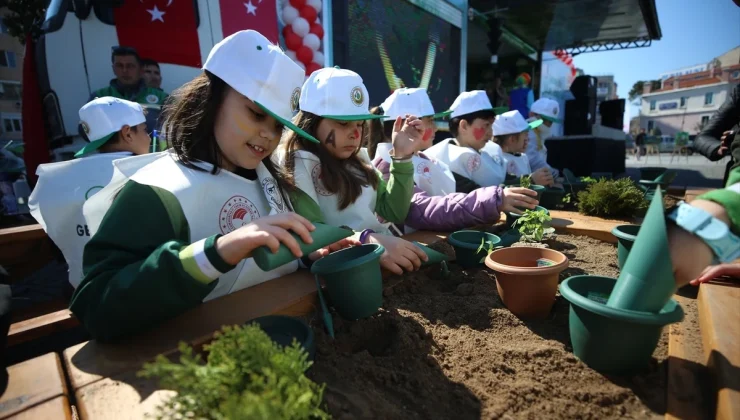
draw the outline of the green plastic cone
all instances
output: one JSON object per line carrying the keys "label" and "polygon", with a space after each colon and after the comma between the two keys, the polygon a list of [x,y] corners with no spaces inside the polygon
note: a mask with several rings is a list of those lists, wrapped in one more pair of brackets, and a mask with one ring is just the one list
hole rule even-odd
{"label": "green plastic cone", "polygon": [[422,266],[426,266],[440,263],[444,261],[448,261],[449,257],[441,252],[437,251],[419,243],[415,241],[413,243],[423,250],[428,257],[428,261],[422,263]]}
{"label": "green plastic cone", "polygon": [[652,201],[615,286],[606,306],[615,308],[636,311],[657,312],[661,310],[675,292],[676,287],[669,250],[662,195],[662,191],[659,187]]}
{"label": "green plastic cone", "polygon": [[[352,235],[352,231],[346,229],[320,223],[314,223],[315,229],[311,234],[314,243],[306,244],[297,234],[290,232],[292,236],[296,239],[302,251],[304,256]],[[271,250],[265,246],[259,247],[252,252],[252,257],[259,268],[264,271],[268,271],[273,270],[296,259],[293,254],[285,245],[281,244],[278,252],[273,254]]]}

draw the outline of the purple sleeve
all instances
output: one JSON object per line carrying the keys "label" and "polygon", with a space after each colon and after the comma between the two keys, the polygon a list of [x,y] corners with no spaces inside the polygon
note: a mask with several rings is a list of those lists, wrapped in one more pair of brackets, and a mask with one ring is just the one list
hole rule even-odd
{"label": "purple sleeve", "polygon": [[[503,197],[503,190],[495,186],[478,188],[469,193],[453,193],[443,196],[431,196],[419,188],[415,186],[410,209],[406,219],[405,224],[415,229],[426,230],[450,231],[473,226],[479,224],[492,223],[498,221]],[[387,181],[389,176],[390,164],[379,158],[372,162]]]}

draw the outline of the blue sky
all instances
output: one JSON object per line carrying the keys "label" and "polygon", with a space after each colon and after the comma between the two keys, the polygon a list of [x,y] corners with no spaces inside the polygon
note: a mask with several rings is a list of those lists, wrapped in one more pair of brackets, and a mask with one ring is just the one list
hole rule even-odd
{"label": "blue sky", "polygon": [[[629,91],[634,83],[639,80],[657,79],[660,73],[707,62],[740,44],[740,8],[730,0],[656,0],[657,11],[662,33],[662,40],[654,41],[650,47],[624,50],[580,54],[574,58],[575,65],[589,75],[613,74],[618,85],[618,94],[620,98],[627,98]],[[625,111],[625,122],[638,113],[638,107],[628,105],[629,111]]]}

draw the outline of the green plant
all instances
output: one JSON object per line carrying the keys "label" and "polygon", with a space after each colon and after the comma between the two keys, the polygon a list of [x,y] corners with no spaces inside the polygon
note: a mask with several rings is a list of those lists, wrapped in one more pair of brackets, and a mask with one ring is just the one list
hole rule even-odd
{"label": "green plant", "polygon": [[529,175],[522,175],[520,179],[520,186],[524,188],[530,188],[530,187],[532,184],[531,176]]}
{"label": "green plant", "polygon": [[25,44],[27,35],[30,35],[34,41],[42,34],[41,25],[44,21],[48,0],[0,0],[0,8],[6,9],[5,17],[3,15],[3,24],[7,28],[8,34],[16,38],[21,44]]}
{"label": "green plant", "polygon": [[511,227],[518,227],[518,230],[524,240],[530,242],[540,242],[546,234],[554,233],[554,229],[546,227],[548,222],[552,220],[551,216],[546,211],[542,210],[535,211],[531,210],[525,210],[522,216],[519,217]]}
{"label": "green plant", "polygon": [[615,180],[602,179],[589,185],[587,189],[578,193],[578,208],[581,213],[587,215],[603,217],[633,217],[646,209],[649,203],[644,197],[644,193],[639,189],[631,179],[626,178]]}
{"label": "green plant", "polygon": [[587,184],[591,184],[597,182],[597,180],[591,177],[587,176],[585,177],[580,177],[580,181]]}
{"label": "green plant", "polygon": [[563,196],[562,203],[567,204],[571,203],[572,197],[571,193],[567,193]]}
{"label": "green plant", "polygon": [[482,252],[480,251],[484,251],[487,253],[481,258],[480,262],[484,262],[488,255],[489,255],[495,250],[502,247],[495,247],[493,243],[489,241],[485,241],[485,239],[481,238],[481,243],[479,247],[476,252],[476,254]]}
{"label": "green plant", "polygon": [[161,355],[153,362],[145,365],[139,375],[146,378],[158,377],[162,386],[177,391],[176,395],[159,407],[158,418],[205,419],[326,419],[330,416],[320,408],[323,398],[324,386],[316,384],[306,377],[305,372],[312,365],[305,351],[295,342],[290,346],[284,348],[276,344],[255,324],[247,326],[225,327],[205,349],[208,353],[206,362],[185,343],[181,343],[179,348],[181,355],[178,364]]}

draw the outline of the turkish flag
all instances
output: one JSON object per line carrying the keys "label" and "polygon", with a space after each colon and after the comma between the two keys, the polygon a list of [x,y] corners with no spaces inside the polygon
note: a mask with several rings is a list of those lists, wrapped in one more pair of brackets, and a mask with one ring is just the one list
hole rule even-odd
{"label": "turkish flag", "polygon": [[114,9],[114,20],[120,46],[134,47],[142,58],[148,58],[158,62],[183,65],[193,67],[202,67],[201,55],[196,23],[194,4],[193,0],[129,0],[124,2],[122,6]]}
{"label": "turkish flag", "polygon": [[249,0],[245,1],[237,0],[219,0],[221,13],[223,36],[225,38],[241,30],[251,29],[259,32],[272,42],[278,45],[279,39],[276,0]]}
{"label": "turkish flag", "polygon": [[49,145],[43,117],[43,108],[35,57],[35,43],[29,34],[26,38],[25,52],[23,64],[22,114],[23,138],[25,146],[23,155],[27,172],[27,178],[29,186],[33,187],[37,179],[36,172],[38,165],[49,162]]}

